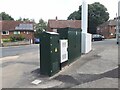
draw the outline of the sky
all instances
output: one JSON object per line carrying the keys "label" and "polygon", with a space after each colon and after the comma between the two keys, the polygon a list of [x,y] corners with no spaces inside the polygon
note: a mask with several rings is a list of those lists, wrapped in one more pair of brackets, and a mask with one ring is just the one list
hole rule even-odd
{"label": "sky", "polygon": [[[48,19],[55,19],[56,15],[58,18],[59,19],[66,20],[69,15],[73,12],[78,10],[79,6],[82,4],[82,0],[0,0],[0,13],[3,12],[5,12],[13,17],[15,20],[21,18],[19,17],[26,18],[35,19],[36,22],[38,22],[41,18],[46,21],[48,21]],[[116,15],[116,14],[118,11],[118,1],[120,1],[120,0],[86,0],[88,4],[91,4],[95,2],[99,2],[104,5],[107,9],[110,15],[110,19],[113,19]]]}

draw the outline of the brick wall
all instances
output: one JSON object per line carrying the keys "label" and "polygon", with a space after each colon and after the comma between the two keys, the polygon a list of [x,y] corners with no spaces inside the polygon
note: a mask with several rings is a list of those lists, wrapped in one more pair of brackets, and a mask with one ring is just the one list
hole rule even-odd
{"label": "brick wall", "polygon": [[98,27],[101,29],[97,30],[97,33],[103,35],[106,39],[115,38],[115,32],[116,34],[115,26],[105,26],[101,27]]}
{"label": "brick wall", "polygon": [[[22,35],[22,36],[26,38],[24,39],[31,40],[31,38],[34,42],[34,32],[32,31],[20,31],[20,34],[18,35]],[[14,36],[14,34],[15,36],[14,31],[10,31],[9,34],[10,35],[2,35],[2,39],[9,39],[11,37],[9,36]]]}
{"label": "brick wall", "polygon": [[114,38],[115,37],[116,29],[115,31],[115,26],[109,26],[109,38]]}

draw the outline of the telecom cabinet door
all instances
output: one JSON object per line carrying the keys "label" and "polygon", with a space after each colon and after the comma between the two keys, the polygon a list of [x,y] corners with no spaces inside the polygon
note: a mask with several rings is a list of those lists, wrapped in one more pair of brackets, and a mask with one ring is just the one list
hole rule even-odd
{"label": "telecom cabinet door", "polygon": [[68,60],[68,50],[67,52],[68,46],[68,40],[67,40],[63,39],[65,40],[60,40],[60,63],[62,63]]}
{"label": "telecom cabinet door", "polygon": [[51,41],[50,43],[51,49],[50,53],[51,51],[51,62],[52,66],[51,69],[51,73],[53,73],[53,74],[59,71],[60,69],[60,58],[59,53],[60,55],[59,50],[60,49],[59,42],[59,38],[56,34],[56,36],[52,36],[50,37]]}
{"label": "telecom cabinet door", "polygon": [[74,59],[76,54],[75,50],[76,46],[76,35],[75,37],[76,33],[75,31],[68,31],[68,51],[69,55],[68,53],[69,60],[70,62]]}
{"label": "telecom cabinet door", "polygon": [[80,31],[75,31],[77,32],[76,37],[76,55],[77,57],[81,56],[81,35]]}

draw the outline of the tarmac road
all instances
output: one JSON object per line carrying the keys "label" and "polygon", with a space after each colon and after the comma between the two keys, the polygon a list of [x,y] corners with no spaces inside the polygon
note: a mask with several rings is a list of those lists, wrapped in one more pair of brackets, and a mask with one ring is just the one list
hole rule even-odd
{"label": "tarmac road", "polygon": [[[120,69],[118,66],[118,47],[115,39],[109,39],[111,40],[97,41],[92,43],[92,50],[90,53],[83,55],[74,62],[68,66],[64,67],[61,71],[54,76],[50,78],[49,77],[40,75],[39,66],[40,68],[39,61],[39,50],[34,49],[35,50],[32,50],[33,48],[28,48],[31,49],[29,52],[23,53],[19,55],[17,55],[13,57],[4,58],[4,61],[2,58],[2,66],[0,66],[0,69],[1,67],[3,71],[2,76],[3,80],[2,80],[3,85],[1,85],[5,88],[118,88],[118,79],[120,75],[118,75],[118,70],[120,70]],[[36,85],[31,84],[32,80],[33,81],[37,79],[42,81],[40,84]]]}
{"label": "tarmac road", "polygon": [[35,52],[37,50],[38,52],[39,48],[39,45],[37,44],[30,44],[32,45],[28,45],[16,46],[11,46],[5,47],[1,47],[2,55],[2,57],[13,56],[23,54],[29,52],[33,52],[31,51]]}

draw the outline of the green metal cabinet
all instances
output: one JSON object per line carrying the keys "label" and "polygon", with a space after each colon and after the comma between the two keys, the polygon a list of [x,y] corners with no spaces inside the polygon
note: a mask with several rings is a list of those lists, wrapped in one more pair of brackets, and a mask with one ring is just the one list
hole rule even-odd
{"label": "green metal cabinet", "polygon": [[40,45],[40,72],[42,75],[46,75],[51,76],[56,73],[60,70],[60,53],[59,49],[60,51],[59,39],[59,35],[57,33],[49,32],[43,32],[40,37],[41,40]]}
{"label": "green metal cabinet", "polygon": [[75,60],[75,58],[79,57],[80,55],[81,57],[81,29],[79,28],[60,28],[62,29],[57,29],[58,34],[59,32],[60,38],[61,39],[68,39],[68,58],[69,60],[68,59],[69,63],[70,63]]}

